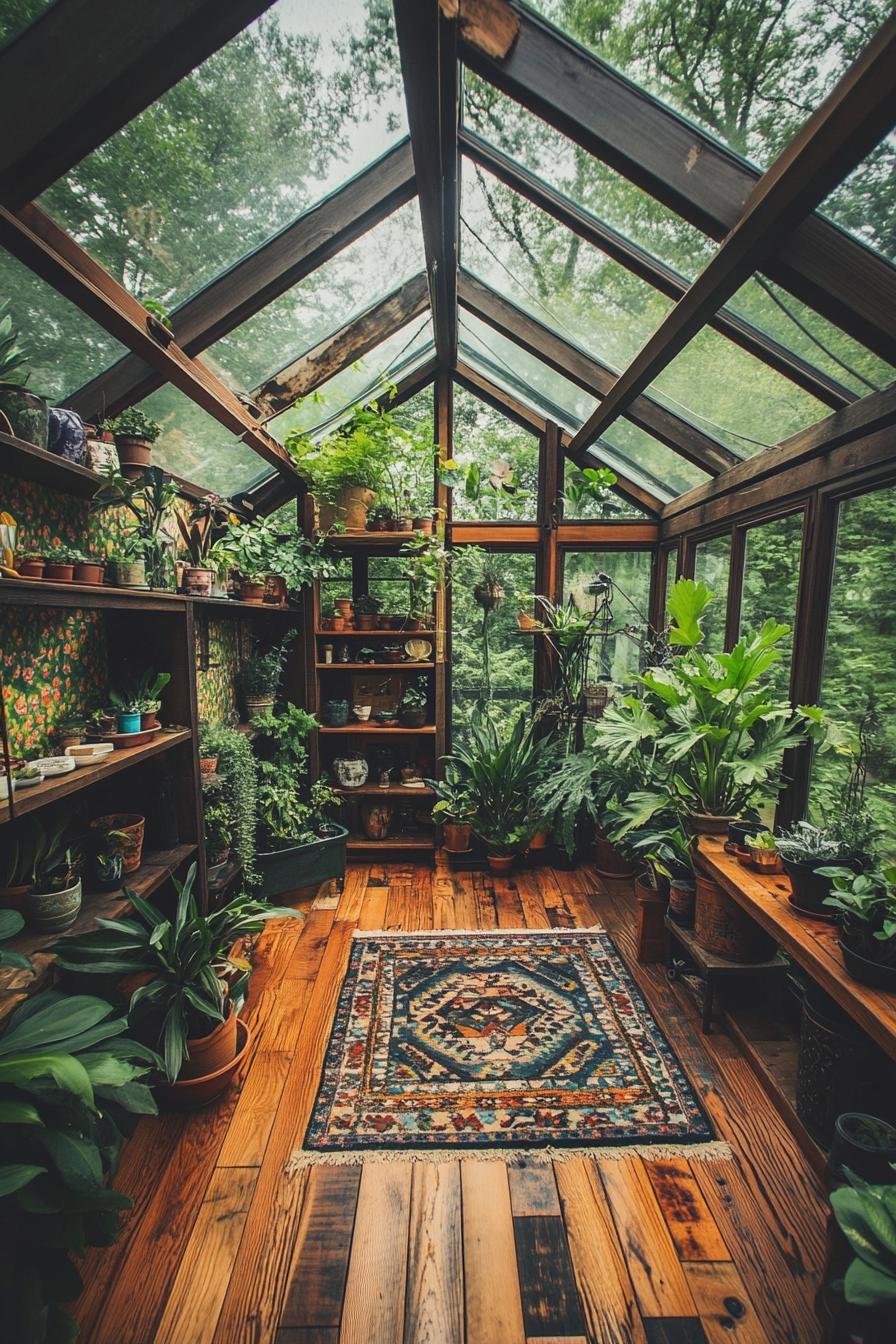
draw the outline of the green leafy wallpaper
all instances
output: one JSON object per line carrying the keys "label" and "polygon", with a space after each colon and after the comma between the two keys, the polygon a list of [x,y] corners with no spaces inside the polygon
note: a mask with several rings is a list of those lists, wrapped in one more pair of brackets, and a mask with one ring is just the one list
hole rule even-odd
{"label": "green leafy wallpaper", "polygon": [[237,713],[235,686],[235,674],[240,663],[245,621],[224,618],[219,621],[208,618],[207,652],[208,666],[204,671],[204,655],[206,651],[201,619],[197,621],[197,693],[200,720],[216,720],[228,724]]}

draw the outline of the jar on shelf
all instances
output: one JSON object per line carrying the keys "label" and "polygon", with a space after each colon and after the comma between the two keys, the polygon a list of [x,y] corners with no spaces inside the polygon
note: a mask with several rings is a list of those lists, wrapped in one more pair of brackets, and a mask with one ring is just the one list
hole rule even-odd
{"label": "jar on shelf", "polygon": [[328,643],[323,645],[323,660],[325,664],[333,664],[333,645]]}

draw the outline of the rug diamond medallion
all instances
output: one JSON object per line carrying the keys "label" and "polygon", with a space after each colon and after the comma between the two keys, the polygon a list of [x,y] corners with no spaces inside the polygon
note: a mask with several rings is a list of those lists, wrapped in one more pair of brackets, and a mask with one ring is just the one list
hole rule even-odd
{"label": "rug diamond medallion", "polygon": [[439,1147],[522,1147],[704,1142],[714,1137],[672,1051],[650,1015],[609,936],[602,929],[576,930],[356,934],[327,1052],[322,1081],[305,1140],[306,1151]]}

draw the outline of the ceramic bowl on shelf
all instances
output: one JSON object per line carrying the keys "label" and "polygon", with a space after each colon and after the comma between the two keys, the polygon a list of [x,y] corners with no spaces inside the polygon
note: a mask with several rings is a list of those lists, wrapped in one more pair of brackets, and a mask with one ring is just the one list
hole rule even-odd
{"label": "ceramic bowl on shelf", "polygon": [[19,772],[14,776],[14,781],[16,789],[22,789],[39,785],[43,782],[44,776],[40,771],[35,770],[33,766],[29,766],[27,769]]}
{"label": "ceramic bowl on shelf", "polygon": [[407,641],[404,647],[407,654],[411,660],[420,662],[428,660],[432,652],[432,644],[426,640],[418,639],[413,639]]}
{"label": "ceramic bowl on shelf", "polygon": [[67,774],[76,769],[76,763],[74,758],[70,756],[44,758],[31,762],[32,766],[40,771],[43,776],[52,777]]}

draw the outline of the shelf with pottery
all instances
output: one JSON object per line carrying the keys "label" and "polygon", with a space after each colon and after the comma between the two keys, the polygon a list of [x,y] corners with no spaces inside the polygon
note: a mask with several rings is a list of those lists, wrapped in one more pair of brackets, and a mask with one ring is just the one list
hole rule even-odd
{"label": "shelf with pottery", "polygon": [[102,584],[95,585],[39,579],[10,578],[0,575],[0,601],[9,605],[53,607],[102,608],[124,608],[184,613],[189,599],[183,595],[156,590],[144,590],[120,588]]}
{"label": "shelf with pottery", "polygon": [[316,663],[315,668],[320,671],[369,671],[371,667],[377,670],[388,668],[399,670],[407,669],[416,671],[433,669],[436,665],[431,662],[414,662],[408,661],[397,663],[362,663],[348,662]]}
{"label": "shelf with pottery", "polygon": [[365,638],[383,638],[393,640],[397,642],[403,637],[407,639],[421,639],[432,640],[436,638],[436,632],[431,630],[412,630],[408,629],[394,630],[377,629],[371,630],[344,629],[332,630],[317,628],[314,632],[316,636],[334,639],[338,637]]}
{"label": "shelf with pottery", "polygon": [[81,499],[91,499],[99,488],[100,480],[98,473],[57,456],[29,442],[17,438],[4,432],[0,432],[0,469],[2,473],[33,482]]}
{"label": "shelf with pottery", "polygon": [[856,1023],[892,1057],[896,1059],[896,995],[866,987],[847,975],[838,945],[838,930],[834,924],[799,913],[790,902],[791,886],[787,876],[774,875],[767,877],[743,868],[735,857],[726,853],[722,838],[701,836],[699,850],[699,865],[845,1010]]}
{"label": "shelf with pottery", "polygon": [[[141,746],[117,749],[102,758],[101,762],[82,766],[62,775],[44,778],[42,783],[26,789],[15,789],[13,801],[16,819],[64,797],[88,787],[135,764],[139,763],[191,740],[193,735],[190,729],[178,728],[161,730],[152,741]],[[0,805],[0,825],[12,820],[8,800],[4,800]]]}
{"label": "shelf with pottery", "polygon": [[425,785],[422,787],[410,786],[402,784],[391,784],[385,787],[375,783],[369,783],[355,787],[335,787],[333,792],[346,797],[371,797],[380,796],[409,798],[431,797],[435,796],[434,790]]}

